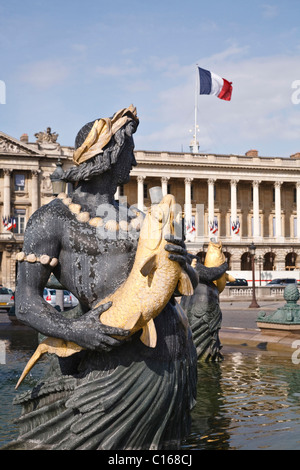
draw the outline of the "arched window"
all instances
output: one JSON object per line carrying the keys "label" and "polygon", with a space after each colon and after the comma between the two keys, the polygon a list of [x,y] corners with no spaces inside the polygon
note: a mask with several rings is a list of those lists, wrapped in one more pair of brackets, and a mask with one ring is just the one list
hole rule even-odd
{"label": "arched window", "polygon": [[242,255],[241,260],[241,270],[250,271],[252,269],[251,262],[251,256],[249,252],[246,252]]}
{"label": "arched window", "polygon": [[272,252],[268,252],[264,255],[263,270],[271,271],[274,270],[275,255],[276,254]]}
{"label": "arched window", "polygon": [[296,262],[297,256],[295,252],[293,251],[289,253],[288,253],[285,258],[285,268],[288,270],[294,270],[296,266]]}

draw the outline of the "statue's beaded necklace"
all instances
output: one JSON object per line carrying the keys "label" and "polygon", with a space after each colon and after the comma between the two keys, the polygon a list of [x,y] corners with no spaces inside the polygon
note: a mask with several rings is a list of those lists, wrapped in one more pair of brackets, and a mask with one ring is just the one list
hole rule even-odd
{"label": "statue's beaded necklace", "polygon": [[141,212],[135,210],[136,217],[131,219],[130,224],[127,220],[123,220],[117,221],[112,219],[105,222],[102,217],[91,217],[89,212],[81,210],[81,205],[79,204],[73,203],[72,199],[65,194],[66,193],[62,193],[57,196],[69,209],[72,214],[74,214],[77,220],[82,223],[87,223],[91,226],[96,227],[104,227],[106,230],[115,231],[121,230],[130,232],[131,230],[140,231],[141,226],[143,221],[143,217]]}
{"label": "statue's beaded necklace", "polygon": [[[73,203],[72,199],[65,194],[67,193],[61,193],[56,197],[59,199],[67,206],[71,213],[74,214],[78,222],[83,223],[87,223],[92,227],[102,227],[108,231],[117,232],[121,230],[127,232],[136,231],[140,231],[143,220],[143,214],[137,210],[134,210],[136,217],[132,218],[130,222],[126,220],[121,220],[117,221],[112,219],[105,221],[100,217],[91,217],[88,211],[81,211],[81,205],[79,204]],[[58,258],[52,258],[46,254],[39,256],[33,253],[27,254],[21,250],[16,256],[16,260],[20,262],[26,261],[30,263],[40,262],[42,264],[49,265],[54,268],[58,263]]]}

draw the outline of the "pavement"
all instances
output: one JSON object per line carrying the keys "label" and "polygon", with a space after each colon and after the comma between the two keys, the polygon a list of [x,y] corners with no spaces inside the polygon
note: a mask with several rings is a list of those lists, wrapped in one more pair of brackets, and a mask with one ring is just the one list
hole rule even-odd
{"label": "pavement", "polygon": [[[222,298],[220,298],[220,306],[223,314],[222,327],[220,333],[220,340],[223,345],[236,346],[246,346],[268,350],[279,350],[283,352],[292,353],[296,347],[300,346],[300,331],[296,331],[292,332],[284,329],[259,329],[256,323],[256,319],[261,311],[265,311],[267,315],[270,314],[285,304],[285,301],[259,301],[259,308],[249,308],[251,301],[243,301],[235,300],[222,302]],[[10,320],[6,312],[0,310],[0,336],[6,332],[28,329],[28,327],[21,325],[13,324]],[[299,341],[298,345],[294,346],[297,340]]]}

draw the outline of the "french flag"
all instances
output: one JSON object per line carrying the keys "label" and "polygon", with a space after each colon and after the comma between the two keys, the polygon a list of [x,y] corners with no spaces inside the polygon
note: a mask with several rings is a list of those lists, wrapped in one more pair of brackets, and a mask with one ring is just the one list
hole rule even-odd
{"label": "french flag", "polygon": [[198,67],[199,72],[200,84],[200,95],[204,94],[207,95],[214,95],[223,100],[230,101],[232,93],[232,83],[220,77],[214,73]]}

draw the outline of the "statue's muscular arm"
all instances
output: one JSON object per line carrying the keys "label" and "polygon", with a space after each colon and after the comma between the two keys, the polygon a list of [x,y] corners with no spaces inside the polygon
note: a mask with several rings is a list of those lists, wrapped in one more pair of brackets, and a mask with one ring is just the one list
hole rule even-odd
{"label": "statue's muscular arm", "polygon": [[[110,335],[128,335],[127,331],[102,325],[99,321],[99,315],[110,306],[110,303],[88,312],[78,319],[67,319],[43,299],[43,290],[53,270],[49,264],[45,265],[39,262],[31,263],[27,261],[19,262],[17,287],[16,292],[16,315],[23,322],[45,335],[72,341],[85,348],[97,350],[108,350],[121,343]],[[33,253],[38,256],[46,254],[52,258],[59,258],[63,218],[56,212],[57,206],[44,206],[31,217],[26,229],[23,251],[27,254]]]}
{"label": "statue's muscular arm", "polygon": [[228,269],[228,265],[225,261],[221,266],[217,267],[207,267],[199,263],[197,263],[197,265],[195,269],[198,274],[200,282],[209,283],[220,278]]}

